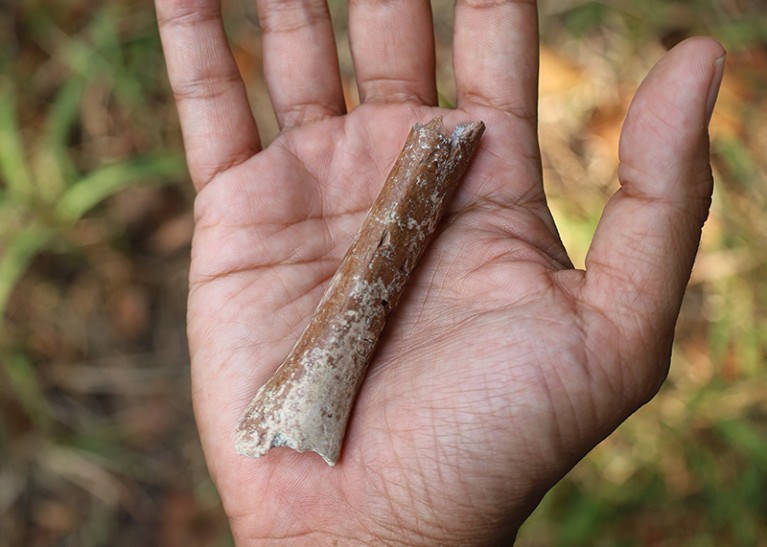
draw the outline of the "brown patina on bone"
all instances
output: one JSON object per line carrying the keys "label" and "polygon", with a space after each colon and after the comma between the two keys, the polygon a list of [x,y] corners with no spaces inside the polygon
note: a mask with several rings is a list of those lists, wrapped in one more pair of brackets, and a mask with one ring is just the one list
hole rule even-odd
{"label": "brown patina on bone", "polygon": [[427,124],[414,126],[380,193],[301,337],[277,371],[258,391],[240,419],[236,433],[236,451],[250,457],[263,457],[272,447],[285,446],[301,452],[314,450],[331,466],[337,463],[350,412],[371,357],[389,314],[396,306],[406,282],[430,241],[452,195],[467,167],[484,129],[482,121],[458,125],[450,136],[445,134],[441,118],[435,118]]}

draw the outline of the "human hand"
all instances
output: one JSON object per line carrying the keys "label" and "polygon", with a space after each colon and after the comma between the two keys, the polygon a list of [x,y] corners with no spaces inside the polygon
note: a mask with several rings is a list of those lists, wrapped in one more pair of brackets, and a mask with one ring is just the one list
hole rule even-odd
{"label": "human hand", "polygon": [[[170,78],[177,100],[191,176],[197,189],[188,318],[195,409],[204,451],[238,544],[325,543],[485,544],[511,539],[543,495],[584,455],[657,391],[667,371],[675,322],[710,202],[712,187],[706,126],[721,76],[724,50],[711,39],[692,39],[676,47],[653,70],[639,90],[628,115],[621,140],[620,189],[607,204],[582,272],[572,268],[545,201],[536,131],[537,55],[536,8],[533,2],[457,2],[454,43],[457,110],[437,109],[431,19],[428,0],[350,1],[350,37],[362,105],[345,115],[333,35],[324,1],[258,0],[267,84],[282,132],[263,150],[242,82],[228,48],[217,0],[155,0]],[[488,127],[464,183],[460,186],[441,229],[412,278],[382,338],[353,411],[339,465],[331,469],[317,456],[277,448],[258,461],[234,453],[234,428],[244,407],[286,356],[303,329],[377,193],[412,124],[443,114],[447,127],[477,118]]]}

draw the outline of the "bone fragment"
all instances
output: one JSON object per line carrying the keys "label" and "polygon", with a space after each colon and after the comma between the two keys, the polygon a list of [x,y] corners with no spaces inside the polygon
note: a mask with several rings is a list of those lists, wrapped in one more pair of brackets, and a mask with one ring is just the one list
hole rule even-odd
{"label": "bone fragment", "polygon": [[241,417],[236,433],[236,451],[250,457],[262,457],[273,447],[286,446],[300,452],[315,451],[332,467],[337,462],[350,412],[376,344],[389,314],[397,304],[406,281],[426,248],[453,192],[466,169],[484,129],[482,121],[459,125],[450,136],[445,135],[441,117],[426,124],[414,126],[379,195],[301,337],[277,371],[259,390]]}

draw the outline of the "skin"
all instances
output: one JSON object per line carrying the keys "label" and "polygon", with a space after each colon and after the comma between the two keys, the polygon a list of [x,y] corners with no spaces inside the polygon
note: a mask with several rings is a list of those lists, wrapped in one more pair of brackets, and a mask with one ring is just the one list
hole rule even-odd
{"label": "skin", "polygon": [[[267,148],[262,148],[242,81],[227,46],[217,0],[155,0],[167,64],[180,115],[191,177],[198,191],[188,313],[195,411],[208,466],[218,487],[238,545],[408,544],[471,545],[509,543],[544,494],[585,454],[656,393],[667,373],[675,322],[709,207],[712,188],[707,123],[721,76],[724,52],[716,41],[700,37],[683,42],[664,57],[641,85],[626,118],[620,146],[620,189],[607,203],[582,272],[572,267],[545,202],[536,132],[538,39],[535,2],[462,0],[456,5],[454,59],[458,109],[436,109],[434,50],[427,0],[350,1],[350,36],[362,106],[345,114],[334,41],[324,0],[258,0],[266,80],[282,132]],[[234,453],[234,431],[239,415],[260,386],[280,364],[303,329],[377,193],[412,124],[442,114],[448,127],[472,119],[483,119],[488,130],[434,242],[412,279],[383,337],[353,412],[339,465],[331,469],[316,455],[275,449],[258,461]]]}

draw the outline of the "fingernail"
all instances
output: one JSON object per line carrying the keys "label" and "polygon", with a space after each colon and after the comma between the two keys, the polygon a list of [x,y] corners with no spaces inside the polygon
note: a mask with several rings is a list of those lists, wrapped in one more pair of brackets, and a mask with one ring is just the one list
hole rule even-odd
{"label": "fingernail", "polygon": [[707,123],[710,122],[717,99],[723,77],[726,58],[726,54],[723,55],[714,60],[715,71],[711,81],[706,105],[707,119]]}

